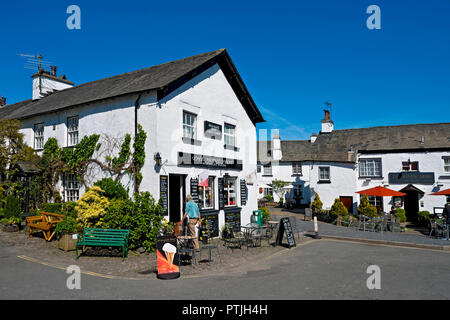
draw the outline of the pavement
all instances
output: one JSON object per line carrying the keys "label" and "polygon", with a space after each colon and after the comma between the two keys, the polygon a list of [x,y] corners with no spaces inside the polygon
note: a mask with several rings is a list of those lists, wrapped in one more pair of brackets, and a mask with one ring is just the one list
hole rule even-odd
{"label": "pavement", "polygon": [[[371,245],[330,240],[307,240],[290,249],[286,248],[266,258],[254,262],[251,267],[238,268],[225,274],[202,276],[195,278],[180,278],[175,280],[106,278],[95,274],[81,273],[81,289],[69,290],[65,284],[69,276],[63,268],[24,259],[17,248],[0,246],[0,299],[118,299],[209,300],[222,299],[226,300],[257,299],[282,300],[303,299],[450,299],[450,277],[447,269],[450,264],[450,252],[442,251]],[[366,282],[369,276],[367,268],[372,265],[377,265],[380,269],[381,289],[368,290]]]}

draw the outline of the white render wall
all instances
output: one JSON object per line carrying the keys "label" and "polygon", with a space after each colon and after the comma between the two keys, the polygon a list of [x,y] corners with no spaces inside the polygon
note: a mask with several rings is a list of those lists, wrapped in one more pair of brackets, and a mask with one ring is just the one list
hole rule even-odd
{"label": "white render wall", "polygon": [[[215,209],[218,209],[218,184],[217,177],[222,177],[226,173],[233,177],[237,177],[237,205],[241,207],[239,179],[247,179],[248,198],[246,205],[242,206],[241,221],[243,225],[249,223],[252,211],[257,209],[256,188],[256,129],[225,77],[220,67],[216,64],[186,83],[158,103],[155,92],[144,93],[139,98],[138,121],[147,133],[145,165],[142,169],[143,179],[140,186],[140,191],[149,191],[155,199],[159,199],[159,175],[180,174],[186,175],[186,194],[190,194],[190,177],[196,177],[205,170],[215,177]],[[94,134],[107,135],[114,138],[122,138],[128,133],[134,136],[135,120],[135,103],[139,96],[135,94],[124,97],[111,99],[75,108],[26,119],[21,123],[26,143],[34,147],[34,124],[44,122],[44,143],[51,137],[56,137],[60,146],[67,146],[67,117],[79,115],[79,141],[84,136]],[[243,160],[243,170],[222,170],[177,166],[177,156],[179,151],[212,156]],[[188,144],[182,141],[183,131],[183,110],[197,114],[197,139],[202,142],[200,146]],[[224,123],[236,125],[236,141],[237,151],[224,149]],[[204,137],[204,120],[222,125],[222,137],[219,141]],[[154,155],[157,151],[161,154],[163,164],[159,171],[155,164]],[[107,176],[105,172],[96,171],[91,183]],[[122,183],[130,189],[130,196],[134,188],[130,179],[123,179]],[[224,209],[219,212],[219,231],[224,223]],[[83,187],[80,191],[80,197],[84,191]]]}
{"label": "white render wall", "polygon": [[[51,92],[55,90],[63,90],[72,87],[72,85],[66,83],[61,81],[58,81],[54,79],[47,78],[44,76],[35,76],[37,77],[33,78],[33,82],[32,99],[35,100],[40,98],[46,93]],[[41,88],[38,87],[41,86]]]}
{"label": "white render wall", "polygon": [[[443,156],[450,156],[450,151],[441,151],[437,152],[420,152],[398,153],[359,154],[358,159],[371,158],[382,158],[382,178],[372,179],[368,182],[363,178],[357,178],[357,190],[362,190],[381,185],[394,190],[399,191],[408,184],[389,184],[388,179],[388,173],[402,172],[402,162],[410,161],[419,161],[419,172],[434,172],[435,178],[435,183],[431,185],[429,184],[423,184],[413,183],[413,185],[425,193],[423,197],[419,201],[419,211],[425,211],[434,212],[434,207],[443,207],[446,200],[446,196],[430,196],[431,193],[450,188],[450,180],[443,179],[439,179],[440,176],[450,176],[450,173],[445,173]],[[383,199],[384,211],[389,211],[392,204],[392,197],[384,197],[387,199]],[[356,176],[359,177],[359,172],[356,172]],[[443,185],[438,187],[438,184]],[[359,204],[359,196],[358,201]]]}

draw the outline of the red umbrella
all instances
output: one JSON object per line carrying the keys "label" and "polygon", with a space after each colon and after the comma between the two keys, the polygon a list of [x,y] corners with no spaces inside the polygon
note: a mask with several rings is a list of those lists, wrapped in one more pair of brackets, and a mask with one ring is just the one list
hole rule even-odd
{"label": "red umbrella", "polygon": [[441,191],[430,194],[431,195],[450,195],[450,189],[444,189],[446,190],[441,190]]}
{"label": "red umbrella", "polygon": [[372,188],[355,192],[363,195],[376,196],[382,196],[380,197],[387,196],[405,196],[406,194],[404,193],[389,189],[381,186],[379,186]]}

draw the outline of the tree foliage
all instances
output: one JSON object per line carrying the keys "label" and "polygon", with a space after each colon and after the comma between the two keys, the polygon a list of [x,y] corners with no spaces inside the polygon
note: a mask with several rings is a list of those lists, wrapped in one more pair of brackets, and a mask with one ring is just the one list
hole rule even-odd
{"label": "tree foliage", "polygon": [[348,209],[347,209],[339,198],[337,198],[335,199],[330,211],[330,214],[336,216],[347,216],[348,214]]}
{"label": "tree foliage", "polygon": [[312,204],[312,210],[315,212],[320,212],[322,210],[323,206],[323,204],[318,193],[315,194],[315,199]]}
{"label": "tree foliage", "polygon": [[358,207],[358,212],[360,215],[364,215],[370,217],[377,217],[378,215],[377,208],[371,204],[370,203],[367,196],[366,195],[362,195],[360,203]]}

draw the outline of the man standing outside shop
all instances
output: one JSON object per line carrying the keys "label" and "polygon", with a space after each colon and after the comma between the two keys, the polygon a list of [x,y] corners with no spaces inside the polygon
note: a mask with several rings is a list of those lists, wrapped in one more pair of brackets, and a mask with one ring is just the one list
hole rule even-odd
{"label": "man standing outside shop", "polygon": [[186,209],[185,213],[183,217],[183,221],[187,216],[188,220],[188,235],[190,236],[194,236],[194,250],[198,252],[200,250],[199,245],[198,239],[196,236],[196,232],[195,228],[198,222],[199,227],[201,227],[201,219],[199,209],[197,204],[193,201],[192,200],[192,196],[187,194],[186,199]]}

